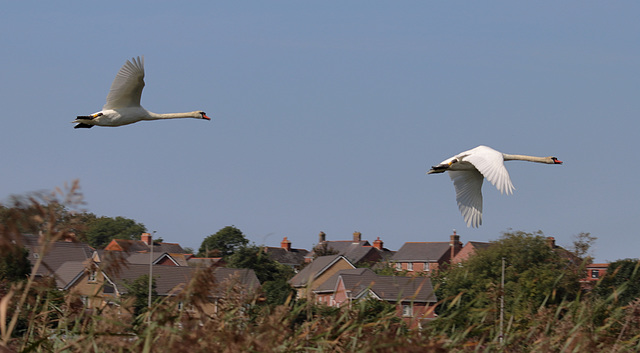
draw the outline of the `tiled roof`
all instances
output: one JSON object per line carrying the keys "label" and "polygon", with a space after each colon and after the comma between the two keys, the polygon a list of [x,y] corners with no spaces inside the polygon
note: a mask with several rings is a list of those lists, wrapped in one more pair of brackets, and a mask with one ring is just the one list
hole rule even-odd
{"label": "tiled roof", "polygon": [[[153,266],[153,271],[152,275],[156,283],[156,290],[159,295],[167,295],[171,294],[173,290],[179,286],[183,286],[189,283],[198,269],[188,266],[184,267],[180,266]],[[219,283],[226,281],[235,279],[239,281],[239,284],[251,290],[255,290],[260,284],[254,271],[249,269],[216,268],[214,271],[214,276]],[[126,281],[131,282],[140,277],[149,274],[149,265],[134,265],[132,264],[117,272],[107,273],[107,275],[116,285],[121,294],[126,293],[127,289],[125,285]]]}
{"label": "tiled roof", "polygon": [[329,267],[336,262],[341,259],[345,259],[347,262],[346,258],[340,255],[331,255],[327,256],[321,256],[317,258],[312,262],[305,267],[291,279],[289,281],[290,284],[295,287],[302,287],[306,285],[311,281],[321,274]]}
{"label": "tiled roof", "polygon": [[279,247],[264,247],[265,251],[269,258],[273,260],[282,264],[293,266],[299,266],[305,262],[305,256],[310,252],[304,249],[293,249],[293,248],[288,251],[286,249]]}
{"label": "tiled roof", "polygon": [[78,276],[84,273],[85,269],[88,264],[87,262],[71,261],[67,261],[62,264],[57,270],[54,276],[56,283],[57,288],[63,288]]}
{"label": "tiled roof", "polygon": [[[345,256],[352,263],[356,264],[363,260],[370,252],[379,252],[381,258],[389,258],[392,253],[387,249],[379,250],[370,245],[368,241],[364,240],[355,242],[351,240],[347,241],[325,241],[315,246],[326,245],[328,250],[332,249],[341,255]],[[309,257],[313,257],[313,251],[306,256]]]}
{"label": "tiled roof", "polygon": [[469,241],[468,243],[470,244],[476,249],[482,250],[487,248],[493,244],[486,242],[481,242]]}
{"label": "tiled roof", "polygon": [[[92,257],[93,250],[88,244],[84,243],[74,242],[59,241],[51,244],[49,249],[42,259],[42,265],[37,269],[37,274],[42,276],[54,274],[66,261],[84,262]],[[29,259],[34,265],[40,255],[41,246],[38,242],[39,236],[29,235],[23,235],[24,246],[29,250]]]}
{"label": "tiled roof", "polygon": [[187,261],[187,265],[189,266],[196,267],[200,266],[201,267],[210,267],[217,264],[223,263],[223,262],[221,257],[215,258],[208,258],[190,257]]}
{"label": "tiled roof", "polygon": [[371,281],[367,282],[366,281],[371,279],[375,274],[372,270],[365,268],[358,268],[354,269],[350,269],[344,270],[339,271],[318,287],[312,292],[316,293],[327,292],[331,292],[335,291],[338,280],[341,276],[346,277],[357,277],[361,281],[365,281],[369,285]]}
{"label": "tiled roof", "polygon": [[[370,290],[380,299],[392,302],[397,301],[432,302],[437,302],[431,281],[426,277],[412,277],[390,276],[378,276],[372,284]],[[364,293],[357,293],[356,296]]]}
{"label": "tiled roof", "polygon": [[[130,252],[146,252],[151,251],[149,247],[144,241],[140,240],[112,239],[112,242],[115,242],[123,251]],[[159,253],[186,253],[180,245],[176,243],[154,243],[153,251]],[[111,248],[108,245],[107,248]],[[115,250],[114,248],[109,250]]]}
{"label": "tiled roof", "polygon": [[407,242],[397,251],[391,259],[392,261],[401,262],[411,261],[422,262],[435,262],[442,258],[446,253],[450,251],[450,244],[447,242]]}

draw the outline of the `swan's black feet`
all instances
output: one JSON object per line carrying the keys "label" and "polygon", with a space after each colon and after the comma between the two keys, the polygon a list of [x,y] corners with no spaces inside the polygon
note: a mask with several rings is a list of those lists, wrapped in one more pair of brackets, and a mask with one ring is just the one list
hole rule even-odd
{"label": "swan's black feet", "polygon": [[77,124],[74,128],[76,129],[81,128],[92,128],[93,126],[93,125],[81,123]]}

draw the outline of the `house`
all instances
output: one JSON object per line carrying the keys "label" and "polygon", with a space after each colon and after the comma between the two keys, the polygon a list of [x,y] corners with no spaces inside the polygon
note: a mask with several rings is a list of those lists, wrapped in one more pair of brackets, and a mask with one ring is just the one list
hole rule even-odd
{"label": "house", "polygon": [[379,262],[390,258],[394,254],[388,249],[384,248],[382,240],[378,237],[372,244],[367,241],[362,239],[362,233],[355,231],[351,240],[335,241],[328,241],[324,232],[319,232],[319,241],[310,253],[306,257],[306,262],[311,262],[317,253],[332,253],[341,255],[347,258],[352,264],[357,265],[366,263],[371,264]]}
{"label": "house", "polygon": [[316,302],[335,307],[349,306],[355,301],[371,298],[387,302],[396,306],[396,315],[400,317],[412,328],[419,327],[424,321],[435,318],[434,310],[437,300],[430,279],[425,277],[380,276],[368,269],[358,269],[340,270],[313,291],[316,296]]}
{"label": "house", "polygon": [[592,290],[598,281],[606,274],[609,264],[607,263],[594,263],[586,266],[586,276],[581,279],[580,283],[583,290],[588,291]]}
{"label": "house", "polygon": [[[85,243],[65,241],[59,241],[48,243],[46,249],[40,243],[40,236],[30,235],[23,235],[22,239],[23,241],[22,245],[29,251],[28,257],[32,265],[34,265],[42,255],[41,263],[37,270],[36,275],[40,277],[53,276],[58,286],[63,285],[70,280],[71,273],[77,269],[84,268],[84,263],[91,260],[93,255],[94,249]],[[65,264],[70,261],[72,264]]]}
{"label": "house", "polygon": [[458,264],[469,259],[469,257],[475,254],[479,251],[481,251],[489,247],[492,244],[487,242],[482,242],[468,241],[460,250],[454,257],[450,263]]}
{"label": "house", "polygon": [[175,243],[153,242],[151,234],[147,233],[142,233],[141,240],[114,239],[106,246],[104,250],[111,251],[122,251],[131,253],[138,252],[146,253],[152,251],[155,253],[186,254],[186,252],[179,244]]}
{"label": "house", "polygon": [[354,269],[355,267],[347,258],[341,255],[330,255],[319,257],[305,267],[292,278],[289,280],[289,284],[296,290],[298,298],[303,298],[310,294],[315,289],[340,270],[349,269]]}
{"label": "house", "polygon": [[[71,294],[81,298],[87,308],[102,308],[109,307],[120,308],[123,304],[129,289],[127,285],[143,275],[149,275],[150,266],[142,264],[125,264],[121,266],[110,266],[102,269],[96,264],[91,264],[78,272],[75,277],[62,288]],[[214,268],[210,270],[211,277],[206,282],[212,285],[208,290],[209,301],[203,308],[204,312],[211,313],[217,311],[217,304],[220,299],[226,298],[230,295],[250,295],[256,292],[260,284],[253,270],[247,269]],[[154,265],[152,269],[152,276],[155,281],[157,295],[172,300],[181,300],[181,296],[195,277],[200,273],[208,270],[185,266],[170,266]],[[196,285],[200,288],[200,282]]]}
{"label": "house", "polygon": [[291,267],[296,271],[300,269],[305,263],[305,258],[309,252],[308,250],[304,249],[297,249],[291,247],[291,241],[289,241],[287,237],[284,237],[281,243],[281,247],[263,247],[264,251],[268,256],[272,260]]}
{"label": "house", "polygon": [[409,273],[430,273],[439,269],[445,264],[450,263],[453,258],[459,253],[462,248],[459,235],[454,231],[450,238],[450,242],[407,242],[395,253],[391,259],[393,265],[397,271],[406,271]]}

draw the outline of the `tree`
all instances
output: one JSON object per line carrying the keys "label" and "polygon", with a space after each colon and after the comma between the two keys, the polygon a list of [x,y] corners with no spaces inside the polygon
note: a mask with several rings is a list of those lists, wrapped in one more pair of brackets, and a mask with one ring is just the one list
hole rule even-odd
{"label": "tree", "polygon": [[[558,303],[564,299],[573,300],[579,292],[579,277],[581,272],[576,269],[576,265],[565,256],[561,256],[563,249],[551,249],[541,231],[530,233],[517,231],[503,234],[499,240],[493,242],[488,248],[477,253],[461,264],[439,272],[433,278],[438,299],[443,300],[443,304],[439,306],[440,318],[449,317],[455,325],[467,325],[475,319],[495,322],[499,310],[500,297],[504,294],[505,307],[508,316],[518,320],[524,319],[537,311],[541,306]],[[501,290],[502,258],[506,263],[504,293]],[[489,317],[472,317],[479,312],[485,312]]]}
{"label": "tree", "polygon": [[17,281],[26,280],[31,272],[31,264],[28,258],[29,252],[26,248],[15,245],[11,248],[3,249],[3,254],[0,258],[0,296],[4,295],[6,290],[9,286],[9,284]]}
{"label": "tree", "polygon": [[270,259],[260,246],[253,245],[244,246],[235,251],[227,260],[227,266],[231,268],[244,268],[253,269],[262,285],[263,291],[266,296],[266,302],[269,304],[283,304],[292,293],[292,289],[287,281],[295,274],[291,267],[282,264]]}
{"label": "tree", "polygon": [[109,244],[112,239],[126,239],[128,240],[139,239],[141,234],[146,232],[146,228],[143,224],[135,222],[134,220],[118,216],[114,218],[106,217],[103,216],[89,222],[87,226],[87,241],[92,247],[99,248],[103,248]]}
{"label": "tree", "polygon": [[[138,317],[142,313],[148,308],[149,286],[149,275],[143,275],[132,281],[125,280],[124,284],[127,290],[125,297],[128,298],[133,298],[133,301],[134,317]],[[152,303],[157,299],[156,283],[155,278],[152,281]]]}
{"label": "tree", "polygon": [[218,231],[217,233],[211,235],[204,239],[199,249],[198,254],[199,257],[209,257],[213,254],[224,257],[228,257],[241,247],[246,246],[249,242],[241,231],[234,226],[226,226]]}
{"label": "tree", "polygon": [[580,258],[584,258],[585,260],[590,261],[592,257],[590,253],[591,248],[597,239],[597,237],[593,236],[589,233],[582,232],[577,235],[574,235],[573,247],[571,249],[574,254]]}
{"label": "tree", "polygon": [[594,293],[605,300],[612,296],[618,306],[622,306],[626,305],[636,298],[640,297],[640,261],[637,259],[623,259],[610,263],[605,274],[594,289]]}

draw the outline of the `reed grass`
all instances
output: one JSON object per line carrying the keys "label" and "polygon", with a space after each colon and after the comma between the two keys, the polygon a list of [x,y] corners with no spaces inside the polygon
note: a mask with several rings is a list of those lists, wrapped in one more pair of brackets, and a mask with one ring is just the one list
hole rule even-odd
{"label": "reed grass", "polygon": [[[289,298],[284,305],[266,305],[259,294],[244,294],[232,285],[227,288],[225,299],[220,301],[217,313],[207,313],[204,308],[216,284],[206,272],[194,277],[193,281],[174,297],[166,297],[157,301],[139,317],[132,317],[126,302],[119,303],[119,310],[97,309],[88,312],[75,297],[54,290],[52,284],[37,279],[35,275],[48,244],[65,236],[65,230],[58,228],[40,199],[30,198],[28,220],[36,223],[41,232],[42,253],[28,278],[9,287],[0,300],[0,352],[190,352],[391,352],[395,353],[428,352],[640,352],[640,298],[624,306],[618,305],[614,294],[605,299],[587,294],[552,305],[543,304],[533,314],[518,318],[507,315],[503,341],[498,339],[495,307],[478,308],[461,300],[462,294],[442,301],[439,305],[451,305],[446,315],[425,323],[421,329],[409,329],[396,315],[394,310],[371,310],[371,302],[362,301],[348,308],[332,308],[315,304],[311,301]],[[0,249],[18,239],[18,224],[4,223],[0,229]],[[78,187],[74,185],[67,191],[76,196]],[[75,201],[65,195],[64,202]],[[14,220],[24,220],[23,214]]]}

